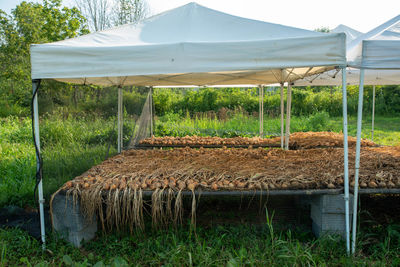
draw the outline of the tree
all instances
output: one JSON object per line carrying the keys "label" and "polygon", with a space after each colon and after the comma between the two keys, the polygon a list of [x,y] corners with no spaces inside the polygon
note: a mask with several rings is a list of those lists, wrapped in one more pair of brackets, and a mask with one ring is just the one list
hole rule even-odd
{"label": "tree", "polygon": [[113,10],[112,18],[114,26],[121,25],[131,23],[136,23],[147,16],[148,12],[148,7],[146,2],[142,0],[118,0]]}
{"label": "tree", "polygon": [[1,100],[28,106],[31,93],[30,86],[30,45],[34,43],[44,43],[57,41],[75,37],[82,34],[88,33],[86,26],[86,21],[77,8],[68,8],[61,5],[62,0],[44,0],[43,4],[28,2],[24,1],[13,9],[10,16],[0,9],[0,63],[0,90]]}
{"label": "tree", "polygon": [[145,18],[148,13],[148,8],[146,0],[75,0],[78,7],[81,12],[86,18],[88,22],[90,30],[95,31],[100,31],[111,27],[129,23],[135,23],[144,18]]}
{"label": "tree", "polygon": [[314,31],[326,33],[328,33],[332,30],[329,29],[329,27],[320,27],[314,30]]}
{"label": "tree", "polygon": [[75,2],[78,7],[80,11],[87,20],[90,31],[100,31],[105,29],[111,27],[111,22],[110,15],[112,8],[113,3],[109,0],[75,0]]}

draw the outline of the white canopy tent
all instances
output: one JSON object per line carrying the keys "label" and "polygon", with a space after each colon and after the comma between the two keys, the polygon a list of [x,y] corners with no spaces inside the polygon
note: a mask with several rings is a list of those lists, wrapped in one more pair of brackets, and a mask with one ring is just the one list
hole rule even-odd
{"label": "white canopy tent", "polygon": [[[400,37],[399,23],[400,21],[400,15],[399,15],[380,25],[367,33],[361,35],[347,44],[347,57],[349,61],[349,67],[347,69],[347,75],[346,79],[348,85],[358,85],[359,83],[360,70],[353,67],[361,62],[361,47],[364,40],[366,41],[367,50],[369,50],[368,54],[375,54],[374,64],[377,63],[377,58],[380,58],[379,61],[384,60],[387,62],[392,61],[391,64],[395,64],[396,59],[391,57],[393,56],[390,51],[394,51],[400,48],[396,47],[396,41],[398,41]],[[372,107],[371,140],[373,140],[374,134],[375,104],[375,85],[396,85],[400,84],[400,70],[387,66],[391,68],[383,69],[370,69],[364,68],[364,85],[372,85],[373,95]],[[340,85],[341,79],[341,73],[336,70],[332,70],[327,72],[310,76],[295,82],[296,86],[305,86],[309,85],[322,86],[335,86]],[[386,47],[377,48],[378,46],[379,40],[384,42]],[[375,53],[374,49],[378,49],[380,50],[379,54]],[[365,63],[372,60],[370,57]],[[373,41],[372,47],[370,41]],[[347,37],[349,36],[345,31]]]}
{"label": "white canopy tent", "polygon": [[[345,33],[346,37],[346,44],[348,44],[360,35],[363,34],[362,33],[345,25],[341,24],[335,28],[330,32],[337,33]],[[285,142],[285,149],[289,149],[290,125],[291,108],[288,104],[286,118]],[[320,74],[324,80],[331,82],[332,80],[331,76],[338,74],[340,70],[339,69],[333,70],[322,73],[319,73],[314,75],[308,76],[311,81],[316,77],[319,78]],[[287,102],[291,104],[291,87],[288,87],[288,91]],[[284,108],[281,111],[281,127],[283,128]],[[307,78],[303,79],[307,81],[299,80],[299,85],[301,85],[308,82]],[[334,81],[335,82],[341,82],[341,78]],[[281,131],[281,136],[283,136],[283,130]],[[282,148],[283,146],[283,137],[282,139]],[[350,75],[347,73],[347,77]]]}
{"label": "white canopy tent", "polygon": [[331,32],[335,33],[339,33],[342,32],[346,34],[346,42],[347,44],[351,42],[358,37],[363,34],[363,33],[356,30],[352,28],[342,24],[339,24],[338,26],[331,30]]}
{"label": "white canopy tent", "polygon": [[357,219],[358,191],[358,185],[360,162],[360,152],[362,120],[363,93],[365,76],[366,70],[379,70],[383,72],[390,69],[390,72],[397,71],[400,77],[400,15],[399,15],[358,38],[352,43],[352,47],[348,54],[348,66],[360,69],[359,93],[357,131],[356,158],[355,167],[354,203],[352,238],[352,252],[355,253],[356,243]]}
{"label": "white canopy tent", "polygon": [[135,25],[131,24],[108,30],[54,43],[31,45],[32,79],[50,79],[81,84],[116,85],[144,85],[148,86],[165,85],[194,85],[267,84],[291,81],[338,66],[343,65],[344,41],[344,34],[326,34],[275,24],[237,17],[204,7],[195,3],[191,3],[144,20]]}
{"label": "white canopy tent", "polygon": [[[31,46],[31,56],[34,103],[35,141],[39,145],[39,132],[37,98],[38,83],[42,79],[50,79],[79,84],[114,85],[119,87],[118,109],[119,113],[118,142],[120,152],[122,141],[122,86],[129,85],[155,86],[214,85],[226,85],[251,84],[256,85],[280,83],[282,88],[285,82],[291,83],[296,80],[331,69],[346,67],[345,50],[345,33],[326,34],[234,16],[204,7],[194,2],[143,20],[135,25],[131,24],[112,29],[58,42],[46,44],[36,44]],[[343,107],[345,140],[347,141],[347,119],[346,84],[344,75],[343,90]],[[344,141],[345,155],[345,190],[348,194],[347,142]],[[39,185],[39,202],[43,204],[42,181]],[[42,240],[44,243],[44,222],[42,219]],[[348,211],[348,198],[345,204]],[[41,162],[38,158],[38,170]]]}
{"label": "white canopy tent", "polygon": [[[348,84],[355,85],[359,85],[359,99],[358,108],[357,131],[356,159],[355,168],[354,205],[353,220],[352,243],[352,251],[354,254],[356,243],[356,235],[358,196],[358,184],[360,160],[360,149],[363,96],[364,85],[373,85],[372,130],[372,138],[373,136],[375,100],[375,85],[396,85],[400,84],[400,15],[399,15],[382,24],[368,32],[359,36],[347,45],[347,53],[348,67],[346,72]],[[326,85],[339,85],[341,80],[341,73],[336,70],[332,70],[325,73],[314,75],[295,82],[298,86],[315,85],[323,86]]]}
{"label": "white canopy tent", "polygon": [[[400,71],[396,67],[400,59],[396,57],[396,51],[400,50],[398,43],[400,39],[400,15],[399,15],[382,24],[368,32],[359,36],[347,44],[347,55],[348,65],[346,79],[348,85],[358,85],[360,73],[359,67],[362,61],[364,67],[364,77],[365,85],[395,85],[400,84]],[[341,84],[341,73],[337,70],[332,70],[327,72],[309,76],[303,79],[293,82],[297,86],[307,86],[311,85],[320,86],[337,86]],[[365,52],[367,56],[362,60],[362,56],[363,46],[366,47]],[[387,68],[378,67],[379,64],[387,66]]]}

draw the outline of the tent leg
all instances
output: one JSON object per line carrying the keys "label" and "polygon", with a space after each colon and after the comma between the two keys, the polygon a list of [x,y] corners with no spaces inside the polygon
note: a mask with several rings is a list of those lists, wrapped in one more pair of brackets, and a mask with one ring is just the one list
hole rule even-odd
{"label": "tent leg", "polygon": [[33,96],[33,111],[34,129],[34,133],[36,150],[37,168],[37,172],[40,176],[40,180],[38,184],[38,195],[39,205],[40,223],[41,233],[42,249],[44,250],[46,249],[45,240],[45,232],[44,209],[44,203],[45,201],[43,197],[43,186],[42,181],[41,172],[40,145],[40,136],[39,123],[38,102],[38,98],[37,94],[40,84],[40,80],[32,80]]}
{"label": "tent leg", "polygon": [[348,132],[347,109],[347,95],[346,72],[346,68],[342,68],[342,91],[343,125],[343,133],[344,137],[343,141],[344,157],[344,190],[345,212],[345,220],[346,242],[346,248],[347,254],[350,254],[350,223],[349,200],[349,182],[348,159]]}
{"label": "tent leg", "polygon": [[361,134],[362,126],[362,114],[363,102],[364,80],[364,69],[360,70],[359,94],[358,107],[357,130],[356,156],[355,161],[355,165],[354,188],[354,199],[353,214],[352,237],[352,253],[354,254],[356,247],[356,240],[357,222],[357,218],[358,212],[357,208],[358,202],[358,185],[360,161]]}
{"label": "tent leg", "polygon": [[119,86],[118,89],[118,153],[120,153],[122,152],[123,142],[123,94],[121,86]]}
{"label": "tent leg", "polygon": [[150,137],[153,137],[153,88],[151,85],[149,93],[150,95],[149,107],[150,109]]}
{"label": "tent leg", "polygon": [[262,115],[261,119],[262,119],[261,123],[262,129],[262,136],[260,137],[264,138],[264,88],[265,87],[261,86],[262,98],[261,100],[262,104],[261,106],[262,110],[261,115]]}
{"label": "tent leg", "polygon": [[375,112],[375,96],[376,92],[375,89],[375,85],[373,85],[373,94],[372,111],[372,117],[371,134],[371,141],[373,141],[374,135],[374,128]]}
{"label": "tent leg", "polygon": [[262,139],[264,135],[263,132],[263,122],[264,110],[263,106],[264,98],[264,93],[263,86],[261,85],[259,85],[259,134]]}
{"label": "tent leg", "polygon": [[285,149],[288,150],[289,150],[289,146],[290,130],[291,109],[291,86],[292,86],[289,81],[288,85],[287,90],[287,98],[286,123],[286,128],[285,145]]}
{"label": "tent leg", "polygon": [[281,149],[285,148],[284,147],[284,100],[283,96],[284,92],[284,85],[282,82],[280,85],[280,98],[281,102],[280,106],[281,116]]}

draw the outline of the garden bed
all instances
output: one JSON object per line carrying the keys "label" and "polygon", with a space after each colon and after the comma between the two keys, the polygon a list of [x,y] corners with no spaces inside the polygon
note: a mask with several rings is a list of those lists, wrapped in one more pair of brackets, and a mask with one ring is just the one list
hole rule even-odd
{"label": "garden bed", "polygon": [[[164,137],[154,137],[145,139],[140,141],[139,147],[187,147],[185,146],[200,148],[198,147],[211,148],[216,148],[225,146],[228,147],[251,147],[255,148],[260,147],[280,147],[281,137],[268,138],[252,137],[235,137],[231,138],[211,137],[194,136],[176,137],[166,136]],[[300,149],[336,147],[343,147],[343,135],[338,133],[330,132],[297,132],[290,135],[289,143],[289,147],[293,149]],[[377,146],[374,142],[367,140],[362,140],[362,146]],[[348,137],[348,143],[350,147],[354,147],[356,143],[356,138],[352,137]]]}
{"label": "garden bed", "polygon": [[[104,227],[124,224],[141,228],[143,224],[143,214],[146,204],[143,196],[151,194],[151,202],[147,203],[155,225],[171,222],[178,223],[182,220],[182,200],[183,192],[192,192],[192,221],[195,215],[196,203],[196,192],[247,191],[260,191],[271,192],[275,190],[315,190],[338,189],[343,188],[343,149],[337,148],[284,151],[280,149],[246,149],[240,148],[196,149],[188,148],[141,150],[128,150],[93,167],[85,173],[66,183],[60,190],[80,201],[83,209],[88,216],[98,215]],[[400,188],[400,147],[362,147],[361,154],[360,187],[367,189],[381,188],[392,189]],[[353,186],[355,150],[351,149],[349,153],[350,179]]]}

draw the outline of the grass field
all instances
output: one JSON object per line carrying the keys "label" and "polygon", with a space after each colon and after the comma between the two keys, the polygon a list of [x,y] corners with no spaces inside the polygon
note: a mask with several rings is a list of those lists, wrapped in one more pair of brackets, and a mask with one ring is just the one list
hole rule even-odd
{"label": "grass field", "polygon": [[[46,198],[59,187],[62,183],[83,172],[92,166],[104,160],[108,149],[106,137],[107,139],[111,133],[113,125],[112,121],[97,120],[93,120],[87,123],[83,120],[53,118],[41,120],[41,144],[44,162],[44,166],[43,170],[45,179],[44,185]],[[10,117],[0,120],[0,178],[0,207],[6,204],[15,204],[20,206],[31,205],[33,201],[34,176],[36,167],[36,161],[31,129],[31,119]],[[114,147],[110,147],[110,154],[115,153]]]}
{"label": "grass field", "polygon": [[400,250],[400,224],[382,225],[373,220],[366,222],[359,236],[359,249],[354,257],[347,257],[344,247],[344,243],[339,238],[332,236],[316,239],[310,233],[299,230],[279,230],[275,228],[272,218],[266,218],[266,223],[261,225],[221,225],[210,227],[197,227],[196,231],[188,227],[156,231],[148,229],[145,233],[135,233],[131,234],[117,233],[100,234],[95,240],[86,244],[80,249],[75,248],[53,235],[48,236],[47,251],[43,252],[38,241],[29,236],[23,231],[16,229],[0,229],[0,266],[12,266],[16,265],[35,266],[149,266],[163,266],[398,266],[400,262],[399,256]]}
{"label": "grass field", "polygon": [[[0,266],[25,265],[43,263],[39,266],[69,265],[71,260],[77,266],[90,266],[100,261],[117,266],[124,266],[117,264],[127,262],[133,265],[202,265],[214,266],[273,265],[327,265],[332,266],[355,265],[371,265],[378,266],[399,265],[398,258],[400,247],[400,228],[398,220],[382,224],[371,222],[371,227],[365,227],[360,241],[361,247],[355,259],[346,257],[342,242],[328,238],[316,240],[309,233],[277,231],[269,224],[256,228],[245,226],[222,226],[215,228],[199,227],[195,233],[185,228],[177,232],[169,231],[161,233],[149,231],[144,235],[139,233],[132,236],[117,234],[101,236],[94,242],[89,243],[81,250],[75,249],[54,237],[50,238],[49,248],[53,254],[46,253],[42,254],[38,242],[21,230],[9,229],[0,229]],[[44,161],[44,182],[46,199],[65,182],[104,160],[106,156],[114,154],[116,145],[115,118],[106,119],[96,118],[76,118],[57,116],[48,116],[41,119],[41,143]],[[31,133],[31,121],[27,118],[8,117],[0,119],[0,208],[6,205],[13,204],[23,207],[34,205],[33,195],[35,166],[35,157]],[[158,118],[155,135],[185,135],[189,134],[206,135],[233,136],[241,135],[250,136],[258,134],[258,118],[236,113],[223,121],[204,115],[193,118],[171,114]],[[331,118],[325,113],[319,113],[306,117],[292,117],[291,131],[333,131],[340,132],[342,128],[342,118]],[[400,143],[400,119],[378,116],[376,119],[375,142],[385,145],[395,145]],[[280,132],[280,120],[276,118],[265,118],[264,128],[266,133],[275,134]],[[363,120],[363,138],[370,138],[370,119]],[[354,136],[356,132],[356,118],[349,118],[349,133]],[[126,144],[133,125],[128,119],[124,128]],[[123,258],[115,258],[116,254]]]}
{"label": "grass field", "polygon": [[[98,118],[65,118],[56,115],[43,118],[40,123],[41,144],[44,162],[44,190],[46,199],[64,183],[104,160],[108,156],[116,153],[116,136],[115,118],[104,119]],[[31,122],[29,118],[8,117],[0,119],[0,178],[0,207],[6,204],[15,204],[22,206],[32,203],[35,168],[35,154],[32,141]],[[182,117],[176,114],[169,114],[157,119],[155,132],[157,136],[168,135],[177,136],[194,135],[216,135],[225,137],[240,136],[255,136],[259,133],[258,117],[246,116],[240,113],[234,113],[231,117],[225,120],[220,120],[206,116],[191,118],[187,116]],[[342,128],[342,118],[331,118],[325,113],[318,113],[307,117],[293,117],[291,123],[291,132],[304,131],[331,131],[340,132]],[[375,125],[375,136],[374,141],[383,145],[398,145],[400,141],[400,119],[387,117],[377,117]],[[280,118],[264,118],[264,131],[269,135],[280,134]],[[127,119],[124,128],[125,135],[124,140],[127,145],[133,127],[132,119]],[[371,127],[369,117],[363,121],[363,138],[370,138]],[[349,118],[349,135],[356,136],[356,118]]]}
{"label": "grass field", "polygon": [[[195,134],[200,136],[215,135],[223,137],[246,136],[257,136],[259,133],[259,121],[258,117],[244,115],[241,113],[234,113],[229,119],[221,120],[205,115],[200,115],[194,118],[187,116],[182,117],[176,114],[167,114],[166,116],[159,118],[156,128],[156,135],[182,136]],[[341,132],[343,128],[342,117],[330,117],[325,111],[308,116],[300,117],[292,117],[291,122],[291,132],[320,131],[328,131]],[[374,141],[381,145],[396,145],[400,144],[400,119],[397,117],[384,117],[378,116],[375,120]],[[271,118],[265,117],[263,126],[265,135],[280,135],[280,118]],[[363,119],[363,125],[362,138],[371,139],[371,118],[367,117]],[[348,122],[348,127],[349,135],[356,136],[357,127],[357,117],[349,117]]]}

